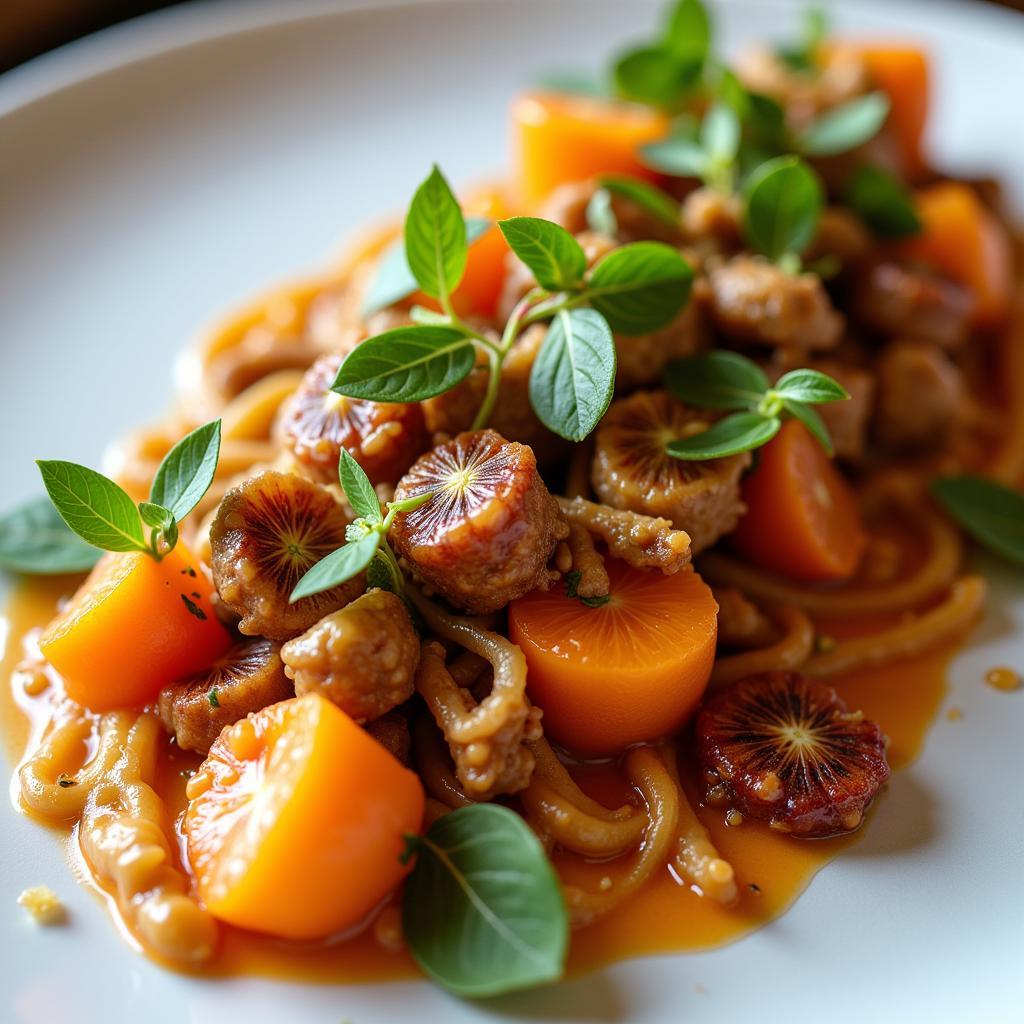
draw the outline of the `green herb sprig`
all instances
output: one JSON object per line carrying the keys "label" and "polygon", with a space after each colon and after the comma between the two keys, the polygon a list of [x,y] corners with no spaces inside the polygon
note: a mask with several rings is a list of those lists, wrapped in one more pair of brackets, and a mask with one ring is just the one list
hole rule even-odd
{"label": "green herb sprig", "polygon": [[724,193],[732,193],[735,189],[741,138],[741,121],[736,109],[727,102],[720,101],[712,105],[703,119],[696,138],[686,125],[669,138],[643,146],[641,151],[645,162],[654,169],[670,174],[701,179],[708,186]]}
{"label": "green herb sprig", "polygon": [[1024,494],[982,477],[964,474],[933,480],[930,491],[951,517],[955,520],[976,540],[995,553],[1020,566],[1024,566]]}
{"label": "green herb sprig", "polygon": [[404,578],[395,556],[387,540],[387,534],[397,514],[415,509],[428,502],[433,495],[428,492],[402,501],[386,503],[386,514],[382,512],[379,499],[368,477],[355,459],[343,448],[339,463],[339,480],[348,502],[357,517],[346,529],[346,543],[311,567],[298,582],[290,596],[290,603],[332,589],[365,570],[372,570],[370,582],[401,595],[404,591]]}
{"label": "green herb sprig", "polygon": [[403,931],[409,950],[426,973],[450,991],[471,998],[488,997],[553,981],[562,976],[569,937],[568,917],[557,877],[535,834],[518,814],[499,804],[479,803],[438,817],[424,836],[409,836],[403,859],[416,858],[415,866],[405,882],[402,906]]}
{"label": "green herb sprig", "polygon": [[880,168],[867,165],[859,167],[844,187],[843,197],[845,204],[858,214],[871,231],[883,238],[901,238],[918,234],[922,227],[909,189],[894,176]]}
{"label": "green herb sprig", "polygon": [[797,369],[784,374],[773,386],[757,364],[743,356],[727,350],[715,351],[670,363],[665,372],[665,385],[674,396],[692,407],[732,411],[703,432],[669,442],[666,446],[667,453],[682,460],[699,461],[725,457],[758,448],[772,439],[778,431],[784,418],[797,418],[809,429],[830,456],[834,452],[826,426],[811,406],[850,398],[848,392],[830,376],[812,369]]}
{"label": "green herb sprig", "polygon": [[502,365],[513,345],[530,324],[552,321],[531,372],[529,391],[532,406],[546,427],[570,440],[580,441],[593,430],[612,398],[616,363],[614,334],[644,334],[667,324],[688,301],[693,271],[675,248],[656,242],[640,242],[614,249],[588,270],[583,248],[564,228],[540,218],[516,217],[498,222],[507,244],[533,274],[536,284],[512,311],[500,338],[488,337],[461,319],[452,308],[451,297],[466,267],[467,233],[462,212],[441,172],[435,167],[416,193],[406,218],[404,235],[406,262],[420,290],[438,301],[442,313],[413,308],[415,324],[391,330],[365,340],[346,357],[332,386],[336,393],[374,401],[413,402],[434,397],[455,387],[474,369],[481,353],[487,358],[488,384],[472,429],[485,427],[496,403]]}
{"label": "green herb sprig", "polygon": [[193,510],[213,482],[220,450],[221,424],[218,420],[194,430],[170,450],[159,465],[148,500],[137,505],[121,487],[102,474],[73,462],[46,460],[37,462],[50,503],[42,499],[19,507],[0,519],[0,567],[28,574],[48,574],[83,571],[96,562],[98,551],[143,552],[159,561],[177,544],[179,522]]}

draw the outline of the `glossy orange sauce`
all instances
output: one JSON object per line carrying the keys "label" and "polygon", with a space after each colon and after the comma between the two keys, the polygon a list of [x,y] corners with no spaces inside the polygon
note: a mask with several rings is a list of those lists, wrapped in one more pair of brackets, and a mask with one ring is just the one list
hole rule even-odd
{"label": "glossy orange sauce", "polygon": [[[811,841],[791,839],[749,820],[736,827],[727,826],[723,809],[700,808],[700,815],[721,852],[735,867],[742,897],[735,907],[724,908],[690,891],[664,867],[636,896],[605,918],[573,934],[568,970],[579,973],[619,959],[643,954],[700,950],[734,941],[787,910],[817,872],[858,837]],[[257,937],[226,926],[219,956],[202,973],[216,975],[249,974],[322,982],[366,982],[414,976],[417,970],[407,953],[387,950],[377,941],[372,922],[358,935],[343,942],[303,946]],[[834,683],[849,705],[878,721],[891,740],[888,758],[896,771],[914,759],[943,699],[949,649],[842,678]],[[22,756],[41,715],[47,714],[47,697],[29,698],[20,685],[6,685],[35,629],[49,621],[60,598],[74,590],[75,579],[27,581],[17,589],[0,625],[0,643],[6,638],[0,670],[0,710],[4,744],[14,764]],[[200,759],[166,744],[157,785],[175,817],[183,807],[185,779]],[[576,770],[581,785],[610,804],[629,798],[629,789],[612,765],[589,765]],[[630,861],[593,864],[571,855],[558,855],[557,864],[564,877],[596,889],[602,878],[623,871]],[[691,801],[699,798],[695,770],[687,768],[685,754],[682,766]],[[70,848],[77,876],[88,878],[73,833]],[[838,633],[845,624],[829,623],[827,628]],[[113,900],[106,900],[116,919]]]}

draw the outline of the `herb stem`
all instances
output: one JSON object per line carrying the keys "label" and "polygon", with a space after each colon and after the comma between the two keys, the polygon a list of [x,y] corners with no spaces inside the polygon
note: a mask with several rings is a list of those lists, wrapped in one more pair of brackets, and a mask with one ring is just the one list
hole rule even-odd
{"label": "herb stem", "polygon": [[497,399],[500,383],[501,369],[505,353],[496,349],[492,346],[488,346],[487,353],[489,362],[487,387],[483,400],[471,427],[473,431],[482,429],[487,423],[493,411]]}

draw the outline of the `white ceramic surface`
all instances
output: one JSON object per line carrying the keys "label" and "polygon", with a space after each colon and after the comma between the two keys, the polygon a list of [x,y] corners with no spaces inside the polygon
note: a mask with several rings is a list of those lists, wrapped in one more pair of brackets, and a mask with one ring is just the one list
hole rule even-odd
{"label": "white ceramic surface", "polygon": [[[474,0],[408,3],[289,2],[191,4],[134,22],[56,52],[0,79],[0,434],[4,505],[37,492],[32,457],[62,457],[95,463],[108,438],[157,414],[169,396],[172,357],[195,327],[263,284],[312,267],[366,217],[401,206],[432,160],[461,182],[502,167],[505,150],[505,109],[511,93],[547,69],[596,66],[611,49],[648,29],[660,4],[633,0]],[[965,710],[956,724],[939,717],[920,760],[896,776],[859,844],[820,874],[792,911],[742,942],[705,954],[632,961],[571,983],[473,1007],[422,983],[353,987],[296,986],[262,980],[202,981],[158,969],[124,945],[99,903],[72,882],[59,843],[5,806],[0,809],[0,1020],[34,1024],[288,1022],[655,1021],[1024,1021],[1024,790],[1020,783],[1024,695],[996,693],[979,682],[986,667],[1002,662],[1024,667],[1024,610],[1020,575],[999,578],[992,610],[954,667],[948,702]],[[933,149],[949,167],[997,170],[1024,200],[1019,102],[1024,93],[1024,18],[979,3],[863,2],[832,7],[841,29],[925,37],[936,52],[936,111],[930,131]],[[728,0],[717,7],[726,43],[791,32],[799,5],[784,0]],[[51,931],[35,928],[13,901],[23,886],[42,882],[54,886],[71,907],[71,924]]]}

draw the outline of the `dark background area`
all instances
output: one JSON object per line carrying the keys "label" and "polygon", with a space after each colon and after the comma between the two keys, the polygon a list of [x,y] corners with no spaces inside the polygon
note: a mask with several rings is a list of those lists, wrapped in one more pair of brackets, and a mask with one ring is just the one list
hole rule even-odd
{"label": "dark background area", "polygon": [[[0,0],[0,71],[6,70],[37,55],[87,34],[140,14],[175,5],[175,0]],[[992,0],[1005,6],[1024,11],[1024,0]],[[984,3],[990,0],[972,0],[976,3]],[[289,0],[278,0],[284,5]],[[944,0],[933,0],[937,5]]]}

